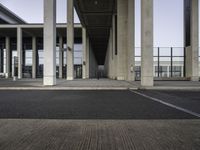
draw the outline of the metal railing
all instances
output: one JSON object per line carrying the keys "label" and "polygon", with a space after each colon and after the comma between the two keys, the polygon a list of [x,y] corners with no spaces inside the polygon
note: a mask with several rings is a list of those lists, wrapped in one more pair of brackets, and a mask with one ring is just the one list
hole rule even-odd
{"label": "metal railing", "polygon": [[[158,78],[162,77],[166,78],[179,77],[185,77],[185,48],[183,47],[154,47],[153,60],[154,58],[154,77],[158,77]],[[141,49],[140,47],[136,47],[135,50],[135,69],[136,79],[141,77]]]}

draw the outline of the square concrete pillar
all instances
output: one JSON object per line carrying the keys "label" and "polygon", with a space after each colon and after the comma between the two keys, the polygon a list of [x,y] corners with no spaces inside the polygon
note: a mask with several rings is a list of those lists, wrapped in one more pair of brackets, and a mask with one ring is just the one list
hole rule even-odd
{"label": "square concrete pillar", "polygon": [[22,72],[23,60],[23,56],[22,49],[23,51],[22,46],[22,30],[19,26],[17,29],[17,49],[18,63],[18,79],[21,79],[22,77]]}
{"label": "square concrete pillar", "polygon": [[11,63],[10,64],[11,60],[11,56],[10,53],[11,55],[10,42],[10,37],[6,37],[5,40],[6,45],[5,43],[6,53],[6,78],[9,78],[10,77],[10,73]]}
{"label": "square concrete pillar", "polygon": [[127,64],[128,62],[127,67],[128,65],[127,71],[128,75],[127,80],[132,81],[136,80],[135,79],[135,70],[134,72],[135,64],[135,60],[134,56],[135,56],[134,52],[135,48],[135,0],[128,0],[128,28],[127,26],[128,30],[128,37],[127,42],[128,42],[127,46],[128,44],[127,55]]}
{"label": "square concrete pillar", "polygon": [[59,37],[59,78],[62,79],[63,77],[63,37]]}
{"label": "square concrete pillar", "polygon": [[83,52],[82,67],[82,78],[85,79],[89,78],[89,42],[88,44],[89,40],[89,39],[87,35],[86,30],[85,28],[82,28],[82,36]]}
{"label": "square concrete pillar", "polygon": [[110,29],[110,34],[108,46],[108,51],[107,49],[108,52],[107,53],[108,57],[107,55],[108,59],[108,77],[112,79],[113,77],[113,67],[114,69],[113,64],[114,66],[113,61],[113,36],[112,38],[113,34],[113,28]]}
{"label": "square concrete pillar", "polygon": [[113,75],[112,79],[116,79],[117,77],[117,59],[116,50],[117,46],[116,48],[116,41],[117,43],[116,38],[116,33],[117,35],[116,30],[116,15],[114,14],[112,18],[112,25],[113,33],[112,31],[113,36],[112,34],[113,42],[113,47],[112,45],[113,51]]}
{"label": "square concrete pillar", "polygon": [[127,37],[128,31],[127,31],[128,13],[128,1],[126,0],[117,0],[117,80],[126,80],[127,78],[127,67],[128,69],[127,62],[127,47],[128,49],[127,42]]}
{"label": "square concrete pillar", "polygon": [[190,40],[191,46],[186,47],[186,77],[190,78],[192,82],[193,81],[199,81],[199,13],[198,11],[199,7],[198,0],[191,0],[191,9],[190,22],[191,32],[190,30],[191,36],[191,42]]}
{"label": "square concrete pillar", "polygon": [[144,86],[153,86],[153,0],[141,0],[141,54],[142,58],[141,63],[141,85]]}
{"label": "square concrete pillar", "polygon": [[0,73],[4,72],[3,71],[3,50],[4,52],[3,48],[1,49],[0,50]]}
{"label": "square concrete pillar", "polygon": [[56,0],[44,0],[44,75],[43,84],[46,85],[53,86],[51,85],[56,85]]}
{"label": "square concrete pillar", "polygon": [[74,0],[67,0],[67,80],[73,80],[74,78]]}
{"label": "square concrete pillar", "polygon": [[37,56],[37,50],[36,41],[36,37],[32,37],[32,78],[35,79],[36,77],[36,70],[37,62],[36,64],[37,58],[36,59]]}

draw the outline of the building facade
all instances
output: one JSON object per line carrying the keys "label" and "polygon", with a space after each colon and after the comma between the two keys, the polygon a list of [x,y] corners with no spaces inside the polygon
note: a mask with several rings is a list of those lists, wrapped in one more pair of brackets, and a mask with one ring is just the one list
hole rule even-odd
{"label": "building facade", "polygon": [[[141,55],[137,57],[136,52],[134,35],[135,33],[135,0],[86,0],[82,1],[78,0],[67,0],[67,24],[56,24],[56,0],[44,0],[44,24],[28,24],[15,15],[12,17],[3,11],[11,12],[5,8],[0,10],[0,26],[1,72],[5,73],[7,78],[12,76],[16,76],[20,79],[24,77],[36,78],[37,77],[43,77],[43,81],[44,85],[56,85],[56,78],[65,78],[68,80],[73,80],[76,78],[82,78],[84,79],[97,77],[100,74],[105,77],[118,80],[126,80],[128,81],[141,80],[141,86],[154,86],[154,79],[179,78],[195,81],[199,81],[199,27],[198,0],[184,0],[184,12],[185,44],[183,48],[179,48],[181,55],[177,56],[174,52],[177,48],[168,48],[170,56],[161,56],[160,51],[165,49],[153,47],[153,0],[141,0]],[[82,23],[80,24],[74,24],[74,6]],[[7,15],[10,20],[13,20],[9,22],[5,16]]]}

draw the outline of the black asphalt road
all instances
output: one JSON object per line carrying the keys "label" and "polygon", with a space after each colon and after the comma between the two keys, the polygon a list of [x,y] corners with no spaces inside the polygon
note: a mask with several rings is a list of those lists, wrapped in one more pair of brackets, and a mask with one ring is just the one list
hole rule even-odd
{"label": "black asphalt road", "polygon": [[200,91],[168,91],[162,90],[164,91],[152,90],[141,90],[139,92],[155,98],[160,99],[165,102],[181,107],[197,113],[200,114]]}
{"label": "black asphalt road", "polygon": [[0,91],[0,118],[14,118],[33,119],[196,119],[196,117],[175,109],[169,107],[159,103],[133,93],[129,91]]}

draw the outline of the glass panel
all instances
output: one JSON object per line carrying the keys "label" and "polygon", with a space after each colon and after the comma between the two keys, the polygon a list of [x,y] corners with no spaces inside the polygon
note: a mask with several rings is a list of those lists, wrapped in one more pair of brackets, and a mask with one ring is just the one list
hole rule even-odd
{"label": "glass panel", "polygon": [[137,56],[141,56],[141,48],[137,47],[135,47],[135,54],[136,58]]}
{"label": "glass panel", "polygon": [[153,56],[158,56],[158,48],[157,47],[153,49]]}
{"label": "glass panel", "polygon": [[184,77],[184,57],[173,57],[173,69],[172,67],[173,71],[172,69],[173,73],[173,77]]}
{"label": "glass panel", "polygon": [[28,66],[32,66],[32,50],[26,50],[25,55],[25,59],[26,57],[25,61],[25,65]]}
{"label": "glass panel", "polygon": [[167,47],[169,48],[160,48],[160,56],[171,56],[171,48]]}
{"label": "glass panel", "polygon": [[173,56],[184,56],[184,48],[173,48]]}
{"label": "glass panel", "polygon": [[135,66],[140,66],[141,64],[141,57],[135,57]]}

